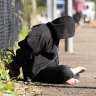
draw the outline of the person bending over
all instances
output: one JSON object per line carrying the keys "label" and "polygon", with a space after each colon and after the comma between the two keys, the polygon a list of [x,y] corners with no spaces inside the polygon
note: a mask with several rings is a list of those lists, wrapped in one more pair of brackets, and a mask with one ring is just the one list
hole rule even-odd
{"label": "person bending over", "polygon": [[74,36],[75,28],[75,23],[72,17],[68,16],[64,16],[57,18],[51,22],[49,22],[45,24],[40,24],[32,27],[29,34],[25,37],[26,38],[18,43],[18,44],[20,47],[20,48],[16,50],[16,55],[13,61],[14,62],[11,62],[9,69],[9,74],[11,78],[15,78],[16,79],[19,75],[20,74],[19,70],[21,66],[23,70],[24,80],[28,80],[26,79],[29,78],[34,82],[54,83],[56,83],[61,84],[59,83],[74,85],[72,84],[77,84],[79,81],[78,76],[79,78],[79,73],[80,73],[86,70],[86,68],[82,67],[80,67],[72,68],[66,65],[61,64],[59,65],[58,53],[57,48],[58,50],[59,40],[62,39],[66,39]]}

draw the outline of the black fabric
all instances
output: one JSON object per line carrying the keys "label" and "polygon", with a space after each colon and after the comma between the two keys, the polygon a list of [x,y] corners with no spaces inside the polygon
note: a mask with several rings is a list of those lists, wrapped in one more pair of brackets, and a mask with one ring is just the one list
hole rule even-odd
{"label": "black fabric", "polygon": [[[57,53],[57,47],[55,43],[54,45],[53,39],[51,33],[49,29],[46,25],[47,24],[42,24],[38,26],[35,26],[31,31],[29,35],[28,34],[27,42],[32,51],[32,53],[30,53],[34,56],[31,58],[34,58],[33,66],[32,71],[34,75],[38,73],[42,68],[46,67],[49,63],[55,61],[53,60],[58,59],[57,56],[58,58]],[[58,65],[58,62],[57,63]]]}
{"label": "black fabric", "polygon": [[55,83],[59,84],[63,82],[63,83],[69,79],[73,77],[73,73],[71,72],[70,68],[64,65],[59,65],[57,66],[49,66],[39,72],[37,75],[32,81],[38,82],[49,83]]}
{"label": "black fabric", "polygon": [[52,26],[52,29],[54,29],[53,33],[54,31],[57,36],[57,38],[62,39],[64,39],[69,38],[74,36],[75,28],[75,22],[73,18],[69,16],[63,16],[61,17],[56,19],[51,22],[48,23],[48,25]]}
{"label": "black fabric", "polygon": [[27,42],[27,38],[29,37],[26,37],[26,38],[18,43],[18,44],[20,47],[20,48],[16,50],[16,56],[14,60],[15,60],[15,62],[18,66],[22,66],[23,64],[27,62],[32,58],[32,53],[31,55],[32,51],[32,50],[29,46]]}
{"label": "black fabric", "polygon": [[[30,33],[25,37],[26,38],[17,44],[21,47],[16,52],[15,64],[17,64],[14,66],[21,66],[23,69],[24,76],[27,77],[27,76],[33,78],[31,79],[35,78],[40,71],[41,73],[41,70],[47,68],[51,63],[51,66],[57,66],[59,63],[57,48],[59,43],[60,38],[63,37],[61,38],[66,38],[70,37],[74,35],[74,19],[73,21],[72,17],[66,16],[65,17],[61,17],[53,21],[46,24],[40,24],[33,27],[32,28],[30,31]],[[63,75],[65,75],[64,73]],[[61,37],[58,37],[59,36]]]}

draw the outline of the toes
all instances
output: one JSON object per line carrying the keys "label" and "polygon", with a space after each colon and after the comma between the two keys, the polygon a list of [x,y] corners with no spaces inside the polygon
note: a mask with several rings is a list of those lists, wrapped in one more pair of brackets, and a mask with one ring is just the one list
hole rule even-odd
{"label": "toes", "polygon": [[68,80],[63,84],[71,85],[74,85],[79,83],[79,80],[77,79],[72,78]]}
{"label": "toes", "polygon": [[75,68],[70,68],[70,69],[74,74],[74,75],[78,73],[82,73],[82,72],[86,71],[86,68],[82,67],[77,67]]}
{"label": "toes", "polygon": [[75,82],[75,84],[78,84],[79,82],[80,81],[76,79]]}
{"label": "toes", "polygon": [[87,70],[85,69],[87,68],[79,67],[78,68],[79,71],[80,69],[79,73],[81,73]]}

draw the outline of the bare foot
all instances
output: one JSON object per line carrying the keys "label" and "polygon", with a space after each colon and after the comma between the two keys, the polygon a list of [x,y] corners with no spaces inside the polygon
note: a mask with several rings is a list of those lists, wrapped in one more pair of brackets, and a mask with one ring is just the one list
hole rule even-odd
{"label": "bare foot", "polygon": [[63,83],[69,85],[74,85],[79,83],[79,80],[77,79],[72,78]]}
{"label": "bare foot", "polygon": [[70,69],[74,74],[75,76],[77,73],[81,73],[87,70],[86,69],[86,68],[80,66],[75,68],[70,68]]}

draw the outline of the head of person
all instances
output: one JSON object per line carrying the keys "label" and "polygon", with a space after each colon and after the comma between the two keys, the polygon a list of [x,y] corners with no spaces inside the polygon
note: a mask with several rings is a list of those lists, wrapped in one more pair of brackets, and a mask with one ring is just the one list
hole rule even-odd
{"label": "head of person", "polygon": [[54,28],[54,33],[55,33],[57,38],[60,39],[65,39],[73,37],[75,33],[75,23],[74,19],[70,16],[64,16],[60,17],[56,19],[51,22],[48,23],[52,26],[53,30]]}

